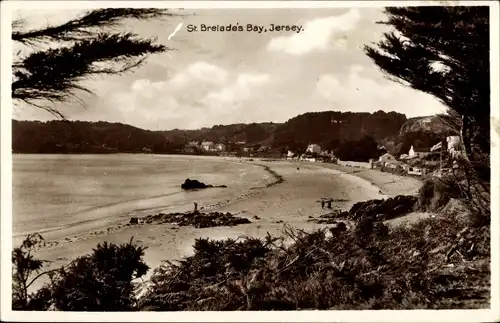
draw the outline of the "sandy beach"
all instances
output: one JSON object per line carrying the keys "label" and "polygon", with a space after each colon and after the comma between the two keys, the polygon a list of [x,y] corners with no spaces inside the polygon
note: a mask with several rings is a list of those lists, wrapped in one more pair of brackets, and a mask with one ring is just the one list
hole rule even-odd
{"label": "sandy beach", "polygon": [[[331,198],[337,200],[333,203],[332,208],[348,210],[354,202],[377,198],[384,198],[401,194],[415,194],[421,182],[413,178],[403,177],[368,169],[356,169],[335,165],[279,161],[271,162],[253,161],[263,167],[266,166],[284,178],[284,182],[266,187],[256,188],[236,198],[209,205],[199,204],[203,210],[230,212],[236,216],[248,218],[252,223],[229,227],[198,228],[180,227],[174,224],[146,224],[127,227],[128,219],[124,219],[119,223],[86,233],[58,240],[48,240],[45,248],[38,250],[37,255],[40,259],[51,260],[51,269],[66,264],[74,258],[91,252],[96,245],[105,241],[116,243],[126,243],[133,237],[135,242],[147,247],[144,258],[152,269],[156,268],[162,261],[179,259],[192,253],[192,246],[196,238],[207,237],[214,239],[243,236],[264,237],[267,233],[280,235],[285,225],[306,230],[311,230],[324,226],[307,221],[311,218],[328,212],[327,208],[322,210],[319,200],[323,198]],[[148,276],[153,273],[150,269]]]}

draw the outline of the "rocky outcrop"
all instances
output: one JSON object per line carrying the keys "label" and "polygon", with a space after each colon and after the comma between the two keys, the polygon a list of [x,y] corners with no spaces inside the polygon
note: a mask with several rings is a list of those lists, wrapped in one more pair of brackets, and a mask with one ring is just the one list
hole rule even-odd
{"label": "rocky outcrop", "polygon": [[381,199],[355,203],[348,213],[348,218],[355,221],[367,216],[372,216],[378,221],[382,221],[394,218],[403,215],[412,211],[417,203],[417,197],[413,196],[398,195],[397,197],[391,198],[385,200]]}
{"label": "rocky outcrop", "polygon": [[310,222],[314,222],[320,224],[333,224],[337,223],[339,219],[346,219],[358,222],[369,217],[373,221],[380,222],[401,216],[413,211],[417,204],[417,197],[413,196],[400,195],[393,198],[385,199],[378,199],[355,203],[349,211],[335,210],[327,214],[322,215],[318,218],[309,220]]}
{"label": "rocky outcrop", "polygon": [[204,183],[197,180],[192,180],[188,178],[185,181],[181,186],[182,189],[187,190],[201,189],[210,188],[215,188],[213,187],[221,188],[225,188],[228,186],[224,185],[215,186],[211,185],[208,185]]}
{"label": "rocky outcrop", "polygon": [[234,217],[231,213],[213,212],[209,213],[191,212],[186,213],[175,213],[167,214],[161,213],[153,215],[149,215],[140,219],[133,217],[130,221],[131,224],[137,224],[142,223],[153,224],[174,223],[180,226],[192,226],[196,228],[203,228],[221,226],[235,226],[235,225],[251,223],[247,218]]}
{"label": "rocky outcrop", "polygon": [[426,131],[438,134],[447,134],[454,131],[448,126],[447,118],[449,117],[443,116],[434,115],[430,116],[418,117],[408,119],[402,126],[400,130],[400,136],[410,132],[422,132]]}

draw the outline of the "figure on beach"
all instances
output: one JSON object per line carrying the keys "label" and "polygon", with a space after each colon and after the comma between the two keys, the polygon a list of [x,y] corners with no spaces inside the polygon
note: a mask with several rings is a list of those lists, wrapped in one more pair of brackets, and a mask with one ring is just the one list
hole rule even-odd
{"label": "figure on beach", "polygon": [[325,201],[323,200],[321,200],[321,208],[324,209],[325,205]]}
{"label": "figure on beach", "polygon": [[193,213],[198,213],[198,205],[195,201],[194,203],[194,209]]}
{"label": "figure on beach", "polygon": [[332,208],[331,203],[332,205],[332,201],[331,200],[327,202],[327,208],[330,209]]}

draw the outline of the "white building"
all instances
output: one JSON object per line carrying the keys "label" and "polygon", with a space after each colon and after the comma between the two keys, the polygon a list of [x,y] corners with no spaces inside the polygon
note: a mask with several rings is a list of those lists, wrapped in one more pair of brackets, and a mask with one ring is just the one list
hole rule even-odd
{"label": "white building", "polygon": [[426,175],[426,170],[422,168],[416,167],[410,167],[407,172],[410,175],[415,175],[419,176]]}
{"label": "white building", "polygon": [[413,158],[417,157],[421,158],[431,154],[430,149],[414,148],[414,146],[412,145],[408,154],[409,156],[409,158]]}
{"label": "white building", "polygon": [[382,164],[389,163],[397,163],[397,161],[395,157],[389,153],[387,153],[379,157],[379,162],[384,163]]}
{"label": "white building", "polygon": [[222,143],[220,143],[216,144],[216,147],[215,147],[217,151],[223,152],[226,151],[226,145]]}
{"label": "white building", "polygon": [[207,142],[202,142],[202,144],[201,145],[203,150],[207,151],[211,151],[215,149],[215,145],[214,143],[210,141],[205,141]]}
{"label": "white building", "polygon": [[321,147],[319,145],[315,144],[311,144],[307,147],[306,152],[307,152],[320,154],[321,152]]}

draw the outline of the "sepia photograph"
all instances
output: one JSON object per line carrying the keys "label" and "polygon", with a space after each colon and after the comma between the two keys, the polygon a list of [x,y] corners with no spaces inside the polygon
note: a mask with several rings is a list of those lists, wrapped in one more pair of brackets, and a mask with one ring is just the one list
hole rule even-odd
{"label": "sepia photograph", "polygon": [[[498,290],[499,160],[498,3],[494,1],[360,2],[355,1],[153,2],[6,1],[2,3],[2,264],[2,320],[103,320],[104,316],[77,316],[85,312],[111,312],[104,320],[148,320],[147,313],[191,314],[191,321],[285,321],[290,320],[393,321],[495,321],[500,319]],[[150,320],[186,320],[183,316],[162,315]],[[407,310],[427,310],[422,318]]]}

